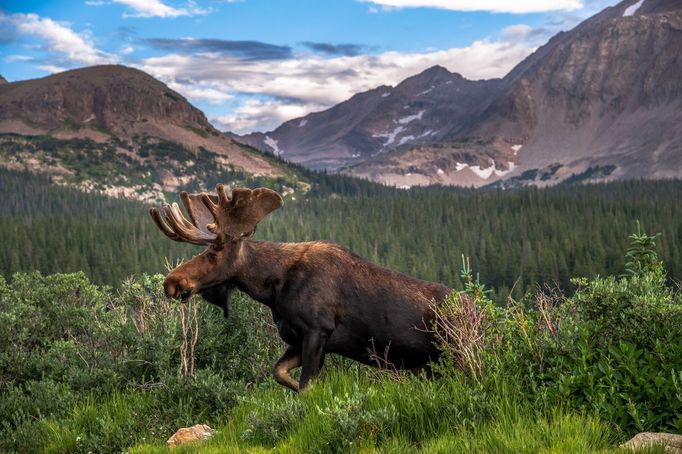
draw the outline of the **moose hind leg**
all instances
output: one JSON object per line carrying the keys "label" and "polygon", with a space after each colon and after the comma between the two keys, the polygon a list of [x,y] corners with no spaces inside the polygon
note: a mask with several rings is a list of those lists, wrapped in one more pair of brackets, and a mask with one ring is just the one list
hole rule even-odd
{"label": "moose hind leg", "polygon": [[273,376],[278,383],[295,391],[299,391],[299,383],[290,376],[289,371],[298,367],[301,365],[301,351],[288,345],[287,348],[281,357],[276,363],[273,369]]}

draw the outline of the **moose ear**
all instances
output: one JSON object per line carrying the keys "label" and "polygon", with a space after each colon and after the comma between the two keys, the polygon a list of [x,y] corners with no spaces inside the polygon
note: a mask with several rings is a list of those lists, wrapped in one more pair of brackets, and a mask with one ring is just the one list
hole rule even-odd
{"label": "moose ear", "polygon": [[226,225],[228,230],[226,233],[233,238],[238,238],[251,235],[255,230],[257,224],[266,216],[273,211],[283,206],[283,199],[278,193],[270,189],[264,188],[260,188],[253,190],[242,188],[235,188],[232,192],[228,210],[224,214],[228,215],[224,223],[220,222],[221,226]]}

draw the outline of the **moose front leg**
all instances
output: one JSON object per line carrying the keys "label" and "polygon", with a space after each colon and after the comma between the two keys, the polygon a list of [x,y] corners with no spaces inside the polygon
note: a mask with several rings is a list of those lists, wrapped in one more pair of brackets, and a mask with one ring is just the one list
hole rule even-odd
{"label": "moose front leg", "polygon": [[288,345],[287,348],[282,356],[276,363],[273,369],[273,374],[275,379],[278,383],[295,391],[299,391],[299,383],[290,376],[289,371],[298,367],[301,365],[301,354],[300,350]]}
{"label": "moose front leg", "polygon": [[303,340],[302,357],[302,370],[300,382],[300,391],[304,390],[310,383],[314,379],[318,376],[323,365],[325,348],[329,336],[326,332],[320,331],[312,331],[307,333]]}

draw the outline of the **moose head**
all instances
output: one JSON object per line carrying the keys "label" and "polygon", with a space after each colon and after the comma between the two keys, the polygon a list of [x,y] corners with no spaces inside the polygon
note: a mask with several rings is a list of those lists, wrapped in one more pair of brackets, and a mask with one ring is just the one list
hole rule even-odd
{"label": "moose head", "polygon": [[241,264],[240,259],[243,241],[255,232],[258,222],[271,212],[281,207],[283,203],[281,196],[274,191],[266,188],[251,189],[235,188],[229,198],[223,185],[219,184],[216,189],[218,195],[202,193],[196,194],[180,193],[190,219],[186,219],[177,203],[170,205],[164,204],[162,210],[151,208],[150,213],[160,230],[172,240],[206,246],[206,250],[172,270],[165,280],[164,289],[167,297],[185,300],[195,294],[201,294],[204,299],[223,308],[226,317],[228,313],[228,302],[232,287],[229,282]]}

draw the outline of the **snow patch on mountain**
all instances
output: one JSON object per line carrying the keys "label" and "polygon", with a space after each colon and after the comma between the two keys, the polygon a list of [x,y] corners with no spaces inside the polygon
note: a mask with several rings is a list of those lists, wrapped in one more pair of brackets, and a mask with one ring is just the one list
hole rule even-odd
{"label": "snow patch on mountain", "polygon": [[509,162],[508,165],[509,166],[507,170],[497,170],[495,162],[493,160],[490,166],[486,168],[482,168],[478,165],[474,166],[471,166],[465,163],[456,162],[455,166],[456,172],[465,169],[463,168],[468,168],[472,171],[478,176],[482,179],[486,180],[494,174],[497,176],[502,176],[507,174],[514,170],[516,166],[514,162]]}
{"label": "snow patch on mountain", "polygon": [[413,140],[414,140],[415,137],[411,135],[409,135],[401,138],[398,144],[398,145],[402,145],[407,142]]}
{"label": "snow patch on mountain", "polygon": [[639,0],[639,1],[625,9],[624,14],[623,12],[623,17],[633,16],[642,5],[644,1],[645,0]]}
{"label": "snow patch on mountain", "polygon": [[306,119],[302,119],[299,124],[298,126],[300,127],[304,127],[308,122],[308,120]]}
{"label": "snow patch on mountain", "polygon": [[384,144],[384,148],[385,147],[395,142],[397,136],[406,129],[402,126],[397,126],[393,131],[385,133],[379,134],[373,134],[373,137],[382,138],[387,138],[387,140]]}
{"label": "snow patch on mountain", "polygon": [[421,110],[416,114],[404,117],[396,121],[400,124],[404,125],[409,123],[415,120],[421,120],[422,117],[425,111]]}
{"label": "snow patch on mountain", "polygon": [[266,135],[264,142],[267,145],[272,148],[273,152],[278,155],[281,155],[284,151],[279,148],[278,145],[278,140],[276,140]]}

